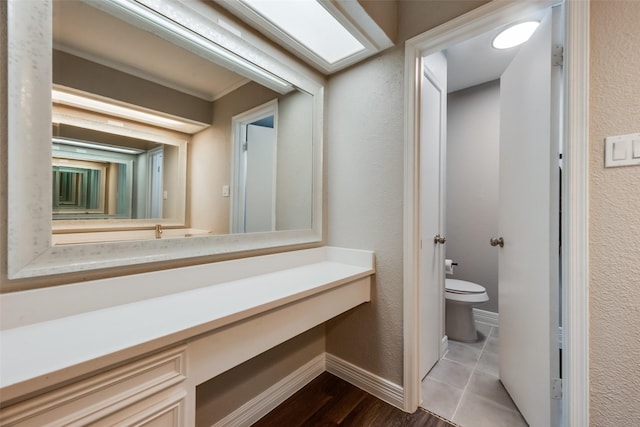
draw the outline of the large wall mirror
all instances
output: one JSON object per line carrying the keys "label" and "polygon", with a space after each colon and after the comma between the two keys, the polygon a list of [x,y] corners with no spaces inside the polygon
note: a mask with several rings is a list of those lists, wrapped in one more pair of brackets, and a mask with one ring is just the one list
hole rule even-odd
{"label": "large wall mirror", "polygon": [[9,68],[9,175],[8,261],[9,279],[316,242],[322,241],[322,134],[323,80],[275,52],[276,59],[257,36],[246,32],[212,3],[162,0],[53,0],[34,3],[15,0],[8,2]]}

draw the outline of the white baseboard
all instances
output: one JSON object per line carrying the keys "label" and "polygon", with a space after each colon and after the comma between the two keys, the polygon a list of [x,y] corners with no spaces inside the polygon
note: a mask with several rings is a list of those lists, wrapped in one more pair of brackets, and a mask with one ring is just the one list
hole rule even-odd
{"label": "white baseboard", "polygon": [[[473,308],[474,321],[479,322],[489,324],[487,325],[498,327],[499,325],[499,313],[496,313]],[[561,350],[563,347],[563,327],[559,325],[557,335],[558,346]],[[443,339],[443,349],[444,347],[444,341],[446,335]]]}
{"label": "white baseboard", "polygon": [[219,421],[215,423],[212,427],[242,427],[252,425],[306,385],[326,370],[325,354],[321,354],[316,357],[284,378]]}
{"label": "white baseboard", "polygon": [[326,370],[330,373],[342,379],[380,399],[400,409],[404,409],[404,389],[400,386],[335,356],[327,353],[326,356]]}
{"label": "white baseboard", "polygon": [[493,312],[482,310],[475,308],[473,308],[474,321],[479,322],[489,324],[487,325],[498,327],[499,325],[499,314]]}
{"label": "white baseboard", "polygon": [[441,349],[440,354],[440,358],[444,357],[445,353],[448,351],[448,336],[446,335],[444,335],[442,339]]}

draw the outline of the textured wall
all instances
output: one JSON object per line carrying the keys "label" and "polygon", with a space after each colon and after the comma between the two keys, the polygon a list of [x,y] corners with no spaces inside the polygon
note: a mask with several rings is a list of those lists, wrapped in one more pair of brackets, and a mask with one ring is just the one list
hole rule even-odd
{"label": "textured wall", "polygon": [[500,89],[499,80],[449,94],[447,116],[447,194],[446,217],[447,256],[460,264],[454,268],[454,274],[448,277],[479,283],[486,288],[490,299],[487,303],[479,305],[479,309],[498,313],[498,259],[499,251],[489,245],[489,239],[498,234],[498,186],[500,119]]}
{"label": "textured wall", "polygon": [[327,324],[327,351],[352,363],[398,384],[402,383],[402,309],[403,155],[403,49],[396,48],[379,57],[331,78],[328,87],[328,156],[327,160],[328,182],[328,244],[376,251],[377,272],[372,292],[372,301]]}
{"label": "textured wall", "polygon": [[604,137],[640,132],[640,31],[638,24],[640,17],[640,1],[593,1],[591,5],[590,128],[590,316],[590,406],[591,426],[625,426],[640,425],[640,405],[638,401],[640,381],[640,166],[604,169]]}

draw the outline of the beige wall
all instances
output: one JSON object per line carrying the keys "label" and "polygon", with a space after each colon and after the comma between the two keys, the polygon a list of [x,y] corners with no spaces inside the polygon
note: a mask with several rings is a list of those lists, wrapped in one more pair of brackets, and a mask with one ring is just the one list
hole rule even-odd
{"label": "beige wall", "polygon": [[208,123],[212,108],[210,102],[161,85],[81,58],[58,50],[53,50],[53,83],[126,102],[132,104],[201,122]]}
{"label": "beige wall", "polygon": [[188,187],[190,191],[188,204],[190,215],[190,227],[208,230],[216,234],[229,234],[230,197],[222,197],[222,186],[231,184],[231,167],[232,117],[277,98],[278,94],[254,82],[250,82],[213,103],[213,119],[210,127],[194,136],[189,146],[188,161]]}
{"label": "beige wall", "polygon": [[308,229],[312,227],[312,172],[313,162],[312,129],[313,99],[311,95],[298,91],[294,91],[280,98],[278,105],[277,141],[276,202],[276,230],[285,230]]}
{"label": "beige wall", "polygon": [[397,384],[402,384],[403,362],[402,316],[403,172],[403,48],[397,47],[380,56],[329,79],[327,112],[328,124],[327,142],[328,146],[327,166],[328,196],[328,245],[371,250],[376,252],[376,274],[372,294],[372,301],[327,324],[327,351]]}
{"label": "beige wall", "polygon": [[623,426],[640,425],[640,284],[640,166],[604,169],[604,137],[640,132],[640,1],[595,1],[591,3],[590,130],[590,281],[590,406],[591,426]]}

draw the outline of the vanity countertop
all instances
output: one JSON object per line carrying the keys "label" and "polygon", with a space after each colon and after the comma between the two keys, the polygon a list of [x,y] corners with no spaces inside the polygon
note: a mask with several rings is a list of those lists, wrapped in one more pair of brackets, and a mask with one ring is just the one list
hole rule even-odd
{"label": "vanity countertop", "polygon": [[[25,389],[41,388],[77,376],[79,372],[106,366],[198,336],[291,303],[316,296],[343,285],[375,274],[373,252],[324,247],[299,252],[307,252],[308,256],[292,253],[291,257],[298,256],[297,266],[261,273],[256,267],[257,274],[183,291],[57,318],[53,318],[0,331],[0,381],[3,400],[24,394]],[[264,262],[263,256],[229,262],[228,267],[245,276],[246,270]],[[183,281],[189,281],[190,273],[206,274],[206,268],[200,266],[181,269]],[[118,278],[130,287],[135,286],[136,275]],[[158,282],[165,280],[162,272],[152,272],[143,276],[153,275]],[[211,272],[224,267],[223,263],[216,263]]]}

